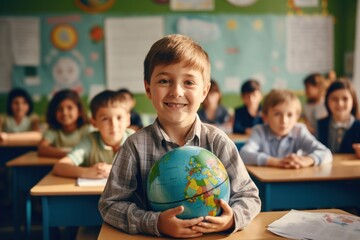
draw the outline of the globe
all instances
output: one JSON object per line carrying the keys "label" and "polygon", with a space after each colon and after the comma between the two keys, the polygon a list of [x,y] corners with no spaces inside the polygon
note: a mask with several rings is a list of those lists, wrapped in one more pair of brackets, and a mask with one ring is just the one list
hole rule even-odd
{"label": "globe", "polygon": [[230,191],[230,184],[227,172],[220,160],[211,152],[203,148],[194,146],[184,146],[172,150],[168,152],[163,156],[152,166],[147,179],[147,193],[150,206],[153,211],[162,211],[182,205],[184,210],[178,217],[182,219],[186,219],[195,218],[201,216],[216,216],[221,214],[221,208],[218,201],[222,199],[227,202],[229,201]]}

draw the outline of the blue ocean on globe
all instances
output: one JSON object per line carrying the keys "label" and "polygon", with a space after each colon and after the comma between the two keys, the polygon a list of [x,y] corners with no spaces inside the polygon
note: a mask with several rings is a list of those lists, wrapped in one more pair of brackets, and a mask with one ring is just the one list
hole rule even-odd
{"label": "blue ocean on globe", "polygon": [[201,216],[217,216],[221,214],[221,208],[218,201],[222,198],[225,202],[229,202],[230,190],[230,184],[227,172],[220,160],[212,153],[204,148],[193,146],[184,146],[172,150],[168,152],[153,165],[149,173],[147,181],[147,192],[149,203],[153,211],[162,211],[182,205],[185,211],[176,217],[184,219],[195,218]]}

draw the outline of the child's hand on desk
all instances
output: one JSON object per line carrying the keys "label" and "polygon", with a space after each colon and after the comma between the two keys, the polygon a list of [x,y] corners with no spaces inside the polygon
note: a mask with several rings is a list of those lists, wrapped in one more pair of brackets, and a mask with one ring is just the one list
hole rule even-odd
{"label": "child's hand on desk", "polygon": [[8,134],[4,132],[0,132],[0,141],[4,141],[8,138]]}
{"label": "child's hand on desk", "polygon": [[220,232],[228,230],[232,228],[234,228],[235,224],[234,220],[233,211],[231,207],[226,202],[221,199],[219,203],[223,211],[222,215],[217,217],[207,216],[205,217],[205,221],[203,221],[192,227],[192,229],[202,233]]}
{"label": "child's hand on desk", "polygon": [[295,154],[290,154],[282,160],[282,163],[284,168],[295,169],[307,167],[313,166],[314,164],[314,160],[311,158],[306,156],[302,156]]}
{"label": "child's hand on desk", "polygon": [[177,218],[176,215],[181,214],[184,210],[183,205],[175,208],[169,209],[161,213],[158,220],[158,230],[161,234],[171,236],[177,238],[189,238],[202,236],[202,233],[196,230],[193,230],[192,227],[198,224],[205,219],[202,217],[191,219],[187,219],[185,220]]}
{"label": "child's hand on desk", "polygon": [[355,152],[355,154],[359,159],[360,157],[360,143],[356,143],[352,145],[353,148]]}
{"label": "child's hand on desk", "polygon": [[90,178],[107,178],[109,175],[111,169],[111,165],[110,164],[102,163],[96,163],[96,164],[89,168],[88,169],[88,170],[85,177]]}

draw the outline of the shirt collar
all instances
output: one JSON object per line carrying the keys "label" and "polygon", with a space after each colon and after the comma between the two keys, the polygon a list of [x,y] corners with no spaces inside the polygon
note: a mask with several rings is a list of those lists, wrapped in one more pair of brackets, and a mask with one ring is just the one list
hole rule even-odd
{"label": "shirt collar", "polygon": [[106,144],[103,140],[101,136],[100,132],[98,132],[98,135],[101,148],[105,149],[106,150],[112,150],[112,147]]}
{"label": "shirt collar", "polygon": [[279,140],[285,138],[287,138],[291,139],[296,137],[293,130],[290,131],[286,136],[282,137],[280,137],[274,134],[271,129],[269,125],[267,124],[265,124],[265,129],[268,142],[269,141],[275,140]]}
{"label": "shirt collar", "polygon": [[347,129],[349,129],[353,124],[355,120],[355,117],[352,115],[350,115],[350,117],[349,121],[345,122],[334,122],[333,117],[331,120],[330,126],[334,129],[336,130],[340,128]]}

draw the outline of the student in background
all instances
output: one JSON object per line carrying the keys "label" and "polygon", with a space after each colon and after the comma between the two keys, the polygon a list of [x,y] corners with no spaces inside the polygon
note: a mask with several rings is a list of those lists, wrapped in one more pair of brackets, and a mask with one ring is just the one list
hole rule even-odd
{"label": "student in background", "polygon": [[327,117],[318,121],[318,139],[324,144],[330,148],[333,153],[355,153],[360,158],[360,125],[358,104],[355,89],[350,81],[346,79],[340,79],[333,82],[328,88],[325,99],[325,104],[329,114]]}
{"label": "student in background", "polygon": [[125,97],[128,107],[129,105],[130,117],[131,120],[129,128],[131,128],[135,130],[136,131],[142,128],[143,126],[142,120],[140,116],[134,109],[134,108],[136,104],[136,100],[132,92],[125,88],[122,88],[118,90],[119,93]]}
{"label": "student in background", "polygon": [[235,109],[235,114],[233,126],[233,133],[247,134],[251,134],[252,128],[257,124],[262,123],[261,111],[261,107],[260,103],[262,99],[262,95],[259,82],[253,79],[249,79],[243,83],[240,90],[242,99],[244,104],[241,106]]}
{"label": "student in background", "polygon": [[46,117],[48,128],[43,134],[43,138],[39,144],[38,149],[38,153],[40,156],[44,156],[60,158],[65,156],[72,148],[80,142],[81,138],[87,134],[90,130],[85,111],[78,93],[69,89],[64,89],[56,93],[51,100],[48,106]]}
{"label": "student in background", "polygon": [[247,142],[240,150],[240,154],[245,163],[251,165],[258,165],[283,168],[300,168],[314,166],[332,161],[332,155],[329,149],[319,142],[307,129],[305,125],[301,123],[297,123],[301,110],[301,104],[299,99],[291,92],[287,90],[273,90],[265,97],[262,110],[263,118],[265,123],[255,126],[251,135]]}
{"label": "student in background", "polygon": [[[211,82],[210,89],[205,99],[202,104],[202,108],[198,112],[199,117],[202,122],[212,124],[216,126],[225,130],[232,126],[232,122],[231,124],[232,119],[228,111],[221,103],[221,97],[222,97],[219,85],[217,83],[214,79],[211,79],[210,84]],[[231,131],[226,132],[232,132]]]}
{"label": "student in background", "polygon": [[105,90],[94,97],[90,104],[91,114],[92,112],[91,122],[98,131],[91,132],[90,134],[83,138],[79,144],[75,146],[71,152],[65,157],[59,160],[54,166],[53,170],[54,174],[67,177],[100,178],[107,178],[109,174],[114,156],[121,146],[130,135],[135,132],[133,129],[126,128],[130,125],[130,113],[129,113],[125,98],[115,91]]}
{"label": "student in background", "polygon": [[33,102],[29,94],[24,89],[18,88],[13,88],[9,93],[7,98],[6,111],[6,115],[0,117],[0,141],[11,140],[23,140],[40,139],[41,135],[39,127],[39,120],[37,116],[33,112]]}
{"label": "student in background", "polygon": [[[178,238],[185,238],[201,236],[205,233],[226,231],[230,233],[244,228],[260,212],[260,201],[257,188],[249,176],[233,141],[222,131],[211,125],[202,123],[197,115],[197,111],[201,103],[205,99],[210,87],[210,62],[207,54],[201,47],[186,36],[178,35],[167,35],[153,44],[144,61],[144,81],[146,93],[156,110],[157,118],[155,122],[130,136],[115,159],[107,184],[99,202],[99,210],[105,222],[130,234],[143,233],[153,235],[167,235]],[[181,206],[161,212],[155,212],[150,210],[146,194],[146,182],[149,171],[153,164],[168,151],[183,145],[191,145],[205,148],[214,153],[223,163],[229,175],[231,189],[229,204],[220,199],[219,203],[223,210],[221,216],[213,217],[208,216],[184,220],[175,217],[185,209]]]}
{"label": "student in background", "polygon": [[327,116],[328,114],[324,102],[325,87],[324,78],[321,74],[317,73],[313,73],[315,74],[311,74],[304,79],[304,83],[306,98],[306,103],[303,110],[304,112],[304,120],[307,127],[309,131],[313,134],[317,134],[317,121]]}

